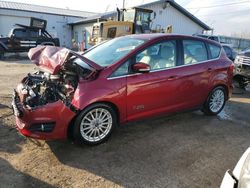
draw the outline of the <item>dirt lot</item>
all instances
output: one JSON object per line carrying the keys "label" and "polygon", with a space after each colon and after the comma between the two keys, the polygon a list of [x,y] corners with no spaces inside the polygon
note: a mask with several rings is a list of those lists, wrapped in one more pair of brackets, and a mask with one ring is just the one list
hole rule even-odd
{"label": "dirt lot", "polygon": [[132,123],[122,126],[115,132],[107,143],[93,147],[84,146],[80,147],[73,144],[69,141],[44,142],[25,138],[19,135],[16,130],[14,120],[10,106],[12,90],[26,73],[33,70],[34,66],[23,61],[16,62],[0,62],[0,178],[0,187],[103,187],[184,187],[218,187],[227,168],[233,168],[241,155],[250,145],[250,91],[242,94],[235,94],[227,104],[224,111],[217,117],[204,116],[200,111],[179,114],[174,116],[165,117]]}

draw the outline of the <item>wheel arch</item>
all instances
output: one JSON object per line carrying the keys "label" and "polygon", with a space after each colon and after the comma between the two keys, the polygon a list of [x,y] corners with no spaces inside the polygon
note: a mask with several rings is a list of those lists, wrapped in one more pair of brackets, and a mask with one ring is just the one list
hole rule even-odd
{"label": "wheel arch", "polygon": [[98,104],[105,104],[111,107],[115,112],[117,116],[117,125],[121,124],[120,123],[120,112],[118,106],[113,103],[109,101],[97,101],[95,102],[94,102],[90,104],[87,105],[87,106],[80,110],[79,111],[75,116],[70,122],[67,128],[67,137],[69,138],[73,138],[72,132],[73,130],[74,123],[76,119],[80,113],[81,112],[87,108],[93,105]]}
{"label": "wheel arch", "polygon": [[210,95],[213,90],[217,87],[223,87],[225,89],[226,93],[226,100],[230,99],[229,98],[229,89],[227,85],[222,83],[219,83],[214,86],[213,87],[210,91],[208,97]]}
{"label": "wheel arch", "polygon": [[117,124],[119,124],[120,120],[120,111],[118,107],[113,103],[109,101],[99,101],[92,103],[84,108],[84,109],[88,107],[89,106],[96,104],[105,104],[111,107],[115,112],[117,116]]}

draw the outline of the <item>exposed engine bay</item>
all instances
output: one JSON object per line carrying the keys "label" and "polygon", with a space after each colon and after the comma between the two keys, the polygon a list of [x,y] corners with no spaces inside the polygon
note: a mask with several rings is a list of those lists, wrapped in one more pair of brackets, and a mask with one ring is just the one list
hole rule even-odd
{"label": "exposed engine bay", "polygon": [[93,79],[95,71],[91,70],[91,67],[86,67],[86,63],[83,68],[83,61],[77,57],[71,56],[67,61],[60,69],[56,74],[52,74],[46,71],[40,70],[32,74],[29,73],[17,87],[16,91],[19,93],[20,101],[23,105],[30,109],[34,109],[35,108],[43,105],[61,100],[68,106],[72,99],[75,91],[78,85],[79,79]]}

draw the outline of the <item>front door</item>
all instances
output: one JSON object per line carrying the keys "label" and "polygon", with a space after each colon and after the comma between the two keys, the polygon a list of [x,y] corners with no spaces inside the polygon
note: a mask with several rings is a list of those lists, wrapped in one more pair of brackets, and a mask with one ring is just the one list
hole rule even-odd
{"label": "front door", "polygon": [[171,111],[171,109],[174,105],[178,105],[178,99],[176,99],[176,85],[178,85],[179,80],[174,70],[177,65],[177,58],[176,41],[166,41],[154,45],[147,48],[143,51],[137,54],[135,58],[134,63],[139,62],[149,64],[152,70],[148,73],[133,73],[127,77],[127,119],[131,120],[143,117],[159,114],[164,112]]}

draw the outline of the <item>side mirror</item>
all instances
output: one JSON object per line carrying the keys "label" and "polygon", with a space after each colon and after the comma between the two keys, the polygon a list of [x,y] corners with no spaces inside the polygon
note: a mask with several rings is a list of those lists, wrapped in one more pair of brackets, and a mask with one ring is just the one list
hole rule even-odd
{"label": "side mirror", "polygon": [[143,63],[139,62],[135,64],[132,66],[133,71],[139,73],[148,73],[150,70],[150,65]]}
{"label": "side mirror", "polygon": [[15,36],[15,34],[13,32],[11,35],[11,38],[14,38]]}

